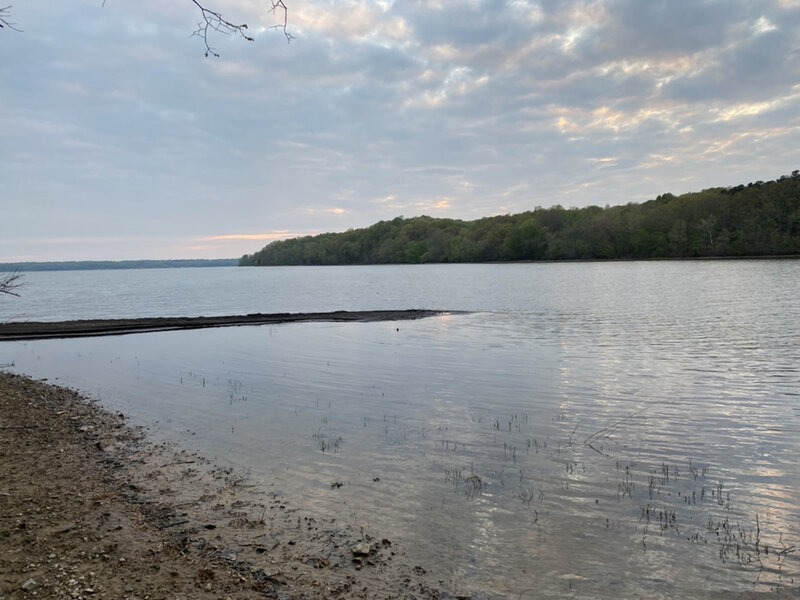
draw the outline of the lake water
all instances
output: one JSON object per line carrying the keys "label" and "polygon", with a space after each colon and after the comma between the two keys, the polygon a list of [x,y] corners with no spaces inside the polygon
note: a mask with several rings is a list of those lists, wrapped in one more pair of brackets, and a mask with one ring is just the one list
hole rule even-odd
{"label": "lake water", "polygon": [[368,323],[308,323],[0,344],[0,363],[14,363],[13,370],[80,388],[153,429],[153,436],[176,440],[219,461],[248,470],[253,478],[305,508],[358,525],[400,543],[453,594],[473,593],[474,597],[719,597],[800,592],[800,410],[800,261],[751,261],[195,269],[29,273],[21,299],[0,299],[0,320],[52,320],[73,318],[196,315],[372,309],[428,308],[474,311],[415,321]]}

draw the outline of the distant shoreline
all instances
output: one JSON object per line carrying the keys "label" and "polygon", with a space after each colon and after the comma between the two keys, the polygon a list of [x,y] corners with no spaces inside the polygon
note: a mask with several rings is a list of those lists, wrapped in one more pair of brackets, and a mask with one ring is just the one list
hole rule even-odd
{"label": "distant shoreline", "polygon": [[147,260],[97,261],[53,261],[31,262],[18,262],[0,263],[0,273],[5,272],[59,271],[82,270],[144,269],[173,268],[220,267],[238,266],[238,259],[232,258],[224,259],[181,259]]}
{"label": "distant shoreline", "polygon": [[124,261],[87,261],[41,262],[0,263],[0,273],[17,271],[22,272],[101,270],[153,269],[176,268],[235,267],[284,267],[288,266],[309,267],[428,265],[501,264],[545,264],[611,262],[720,261],[747,260],[800,260],[800,254],[789,254],[787,255],[765,255],[673,257],[627,258],[606,258],[549,259],[531,260],[460,262],[400,263],[347,263],[324,265],[239,265],[239,259],[220,259],[198,260],[191,259]]}
{"label": "distant shoreline", "polygon": [[277,268],[286,267],[311,268],[340,267],[345,266],[350,267],[383,266],[389,267],[404,266],[467,265],[539,264],[555,264],[649,262],[692,262],[715,261],[733,261],[740,260],[744,261],[771,260],[795,260],[800,259],[800,254],[789,254],[785,255],[702,256],[692,257],[660,257],[638,258],[585,258],[563,259],[535,259],[457,262],[393,263],[345,263],[310,265],[303,264],[249,265],[239,265],[244,268]]}

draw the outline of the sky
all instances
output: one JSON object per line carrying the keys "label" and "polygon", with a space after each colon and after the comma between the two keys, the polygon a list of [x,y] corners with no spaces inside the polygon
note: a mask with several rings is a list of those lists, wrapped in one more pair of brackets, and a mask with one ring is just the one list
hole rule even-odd
{"label": "sky", "polygon": [[777,178],[800,167],[800,0],[604,0],[588,1],[370,0],[286,0],[291,43],[276,26],[283,18],[269,11],[269,0],[204,0],[234,23],[247,23],[252,43],[234,35],[210,34],[208,43],[221,55],[205,57],[203,39],[191,36],[201,15],[193,0],[18,0],[6,18],[22,31],[0,28],[0,262],[238,257],[256,251],[274,239],[363,227],[399,216],[427,215],[467,220],[552,206],[576,207],[644,202],[668,191],[673,194]]}

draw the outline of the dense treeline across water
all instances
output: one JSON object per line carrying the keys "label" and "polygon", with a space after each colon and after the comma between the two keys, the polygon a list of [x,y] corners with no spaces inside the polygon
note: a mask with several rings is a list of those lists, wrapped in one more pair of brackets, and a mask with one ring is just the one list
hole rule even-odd
{"label": "dense treeline across water", "polygon": [[594,206],[579,209],[539,208],[519,214],[490,217],[468,222],[424,216],[383,221],[366,228],[273,242],[255,254],[242,257],[239,265],[310,265],[596,259],[624,259],[788,255],[800,255],[800,172],[794,170],[791,175],[769,182],[760,181],[730,188],[713,188],[677,196],[665,194],[645,203],[601,208]]}

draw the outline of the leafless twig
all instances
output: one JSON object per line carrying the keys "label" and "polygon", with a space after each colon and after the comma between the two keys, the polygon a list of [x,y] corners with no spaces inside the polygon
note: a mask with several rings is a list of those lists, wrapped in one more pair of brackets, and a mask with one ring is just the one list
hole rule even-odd
{"label": "leafless twig", "polygon": [[[12,23],[7,20],[10,15],[10,10],[12,7],[11,5],[4,7],[0,8],[0,28],[8,28],[12,30],[20,32],[22,30],[16,27],[16,23]],[[285,23],[284,26],[285,29]]]}
{"label": "leafless twig", "polygon": [[16,296],[20,295],[14,291],[23,284],[22,279],[22,274],[16,270],[14,271],[0,276],[0,294],[6,294]]}
{"label": "leafless twig", "polygon": [[[238,25],[224,18],[220,12],[207,8],[197,0],[191,0],[200,10],[202,18],[192,35],[201,38],[206,48],[205,57],[211,56],[220,57],[214,48],[210,46],[208,36],[210,31],[226,34],[238,35],[247,41],[254,41],[253,37],[247,34],[248,27],[246,23]],[[282,0],[271,0],[270,13],[283,12],[283,23],[273,26],[272,29],[282,29],[288,43],[294,36],[287,30],[288,18],[288,9]]]}
{"label": "leafless twig", "polygon": [[210,30],[226,34],[237,34],[247,41],[253,41],[253,38],[245,33],[248,27],[247,24],[237,25],[223,18],[221,13],[207,8],[196,0],[191,1],[199,8],[202,18],[192,35],[201,38],[206,47],[205,56],[212,55],[219,58],[219,54],[209,45],[208,35]]}
{"label": "leafless twig", "polygon": [[287,30],[288,20],[288,9],[283,0],[271,0],[272,4],[271,12],[274,14],[282,12],[283,14],[283,23],[272,26],[271,29],[281,29],[286,37],[288,44],[293,39],[295,39],[293,35]]}
{"label": "leafless twig", "polygon": [[[236,24],[226,19],[221,12],[208,8],[199,0],[190,0],[200,11],[201,19],[192,35],[201,38],[205,46],[205,56],[219,57],[219,53],[209,44],[209,33],[216,32],[228,35],[232,34],[240,36],[247,41],[254,41],[253,37],[248,34],[248,27],[246,23]],[[288,42],[295,38],[288,30],[288,8],[283,0],[269,0],[270,4],[269,11],[275,14],[282,14],[283,22],[273,26],[270,28],[282,30]],[[106,0],[103,0],[101,5],[105,6]],[[0,9],[0,18],[3,13]]]}
{"label": "leafless twig", "polygon": [[[649,404],[633,412],[621,419],[608,425],[592,434],[584,440],[583,444],[602,455],[608,455],[592,445],[603,436],[610,436],[617,428],[631,420],[635,416],[648,409],[650,406]],[[570,441],[571,443],[572,436],[570,436]]]}

